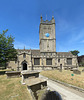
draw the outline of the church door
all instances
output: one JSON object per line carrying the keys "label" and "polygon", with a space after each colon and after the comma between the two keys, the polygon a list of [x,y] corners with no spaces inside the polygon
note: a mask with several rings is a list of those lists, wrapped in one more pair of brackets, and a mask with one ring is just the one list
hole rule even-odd
{"label": "church door", "polygon": [[25,63],[23,63],[23,70],[27,70],[27,64]]}

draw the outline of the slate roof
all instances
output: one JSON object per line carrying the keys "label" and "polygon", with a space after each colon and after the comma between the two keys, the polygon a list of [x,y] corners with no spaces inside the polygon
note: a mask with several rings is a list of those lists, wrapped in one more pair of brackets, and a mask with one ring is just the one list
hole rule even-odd
{"label": "slate roof", "polygon": [[70,52],[57,52],[57,56],[72,56],[74,55]]}
{"label": "slate roof", "polygon": [[40,56],[40,50],[31,50],[33,56]]}
{"label": "slate roof", "polygon": [[[40,50],[39,49],[37,50],[32,49],[31,52],[33,56],[40,56]],[[30,49],[17,49],[17,52],[20,53],[24,51],[26,52],[30,52]]]}

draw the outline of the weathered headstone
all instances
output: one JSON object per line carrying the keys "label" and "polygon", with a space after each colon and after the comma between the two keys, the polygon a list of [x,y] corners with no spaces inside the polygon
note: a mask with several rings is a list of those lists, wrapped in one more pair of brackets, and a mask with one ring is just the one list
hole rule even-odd
{"label": "weathered headstone", "polygon": [[73,73],[76,74],[82,74],[80,73],[82,72],[77,69],[73,70]]}
{"label": "weathered headstone", "polygon": [[7,78],[13,78],[20,77],[21,72],[19,71],[9,71],[5,72],[7,76]]}
{"label": "weathered headstone", "polygon": [[44,79],[39,78],[36,78],[32,79],[28,79],[30,80],[26,82],[27,86],[29,90],[33,90],[31,92],[33,96],[34,99],[37,100],[38,100],[38,95],[37,91],[39,91],[46,87],[47,85],[47,81]]}
{"label": "weathered headstone", "polygon": [[22,75],[22,83],[25,83],[26,80],[34,78],[32,79],[37,78],[39,77],[39,73],[41,72],[32,71],[28,71],[24,72],[23,70]]}
{"label": "weathered headstone", "polygon": [[81,71],[84,72],[84,69]]}
{"label": "weathered headstone", "polygon": [[38,93],[37,92],[46,88],[47,86],[47,79],[46,79],[39,77],[39,73],[41,72],[33,71],[25,71],[21,72],[22,74],[22,84],[26,84],[28,88],[28,90],[29,90],[31,94],[33,99],[36,100],[38,100]]}
{"label": "weathered headstone", "polygon": [[60,64],[60,68],[59,71],[62,72],[62,64]]}

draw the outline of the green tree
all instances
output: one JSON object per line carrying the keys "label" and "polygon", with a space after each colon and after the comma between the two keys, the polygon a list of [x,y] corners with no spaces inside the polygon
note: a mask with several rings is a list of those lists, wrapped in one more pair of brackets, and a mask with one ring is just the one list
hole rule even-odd
{"label": "green tree", "polygon": [[73,55],[78,56],[78,53],[81,53],[77,50],[73,50],[75,51],[70,51]]}
{"label": "green tree", "polygon": [[13,45],[14,40],[14,36],[13,38],[10,34],[10,36],[6,36],[5,34],[8,30],[7,28],[5,31],[4,30],[2,34],[0,34],[0,66],[3,66],[1,67],[5,66],[6,69],[6,63],[11,60],[15,60],[17,56],[17,52],[15,48],[14,50],[14,43]]}

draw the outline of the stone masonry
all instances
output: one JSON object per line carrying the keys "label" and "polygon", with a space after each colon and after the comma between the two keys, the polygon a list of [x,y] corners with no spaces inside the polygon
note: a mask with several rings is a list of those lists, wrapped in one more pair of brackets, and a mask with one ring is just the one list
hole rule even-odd
{"label": "stone masonry", "polygon": [[16,61],[11,61],[8,63],[8,67],[14,69],[18,71],[27,70],[40,70],[47,69],[60,68],[62,69],[67,68],[77,68],[78,66],[77,56],[72,55],[71,52],[56,52],[56,39],[55,24],[55,20],[53,16],[52,18],[49,22],[48,20],[44,21],[41,15],[41,19],[39,29],[39,45],[40,49],[36,50],[32,49],[17,49],[18,54],[17,57]]}

